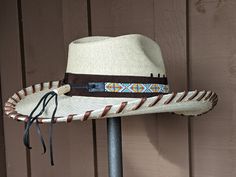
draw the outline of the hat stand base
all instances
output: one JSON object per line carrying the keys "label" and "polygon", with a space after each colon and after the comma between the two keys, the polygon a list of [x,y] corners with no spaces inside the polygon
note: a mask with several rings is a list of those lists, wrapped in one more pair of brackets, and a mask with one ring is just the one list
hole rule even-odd
{"label": "hat stand base", "polygon": [[109,173],[109,177],[123,177],[123,173],[122,156],[122,144],[121,125],[121,119],[120,117],[116,117],[114,118],[108,118],[107,121],[107,129],[108,137],[107,135],[108,141],[108,163]]}

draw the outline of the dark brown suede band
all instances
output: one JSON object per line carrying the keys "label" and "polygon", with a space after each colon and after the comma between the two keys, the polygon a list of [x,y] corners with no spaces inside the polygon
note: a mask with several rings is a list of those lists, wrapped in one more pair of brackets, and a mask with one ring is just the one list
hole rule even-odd
{"label": "dark brown suede band", "polygon": [[[154,77],[150,76],[150,77],[129,76],[120,76],[100,75],[94,75],[80,74],[76,74],[66,73],[65,76],[64,80],[64,84],[70,84],[71,86],[71,91],[66,95],[71,96],[81,96],[102,97],[134,97],[132,98],[139,97],[137,98],[155,96],[164,93],[127,93],[121,92],[123,93],[117,92],[112,92],[114,93],[106,92],[89,92],[88,85],[89,83],[94,82],[106,82],[127,83],[132,83],[153,84],[160,84],[167,85],[167,80],[166,76],[162,76],[162,78],[159,74],[158,77]],[[73,85],[77,85],[77,87],[73,87]]]}

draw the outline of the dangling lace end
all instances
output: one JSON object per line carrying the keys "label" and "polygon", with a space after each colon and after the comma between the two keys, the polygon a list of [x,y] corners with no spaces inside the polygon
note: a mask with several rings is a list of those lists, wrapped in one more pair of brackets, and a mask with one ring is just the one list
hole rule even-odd
{"label": "dangling lace end", "polygon": [[[41,116],[45,110],[46,107],[52,98],[56,96],[57,98],[57,93],[55,91],[51,91],[51,92],[46,93],[40,100],[36,106],[31,113],[27,122],[24,133],[23,138],[24,145],[29,149],[33,149],[32,148],[29,144],[29,135],[30,129],[34,122],[36,123],[36,131],[40,139],[41,145],[42,143],[43,150],[42,154],[45,154],[46,152],[46,145],[43,136],[42,136],[38,120],[39,116]],[[36,116],[33,115],[42,103],[42,108]]]}
{"label": "dangling lace end", "polygon": [[31,149],[33,148],[29,145],[29,136],[28,131],[26,134],[26,130],[24,133],[23,140],[25,147],[30,150]]}
{"label": "dangling lace end", "polygon": [[58,105],[58,92],[55,96],[55,106],[52,116],[50,124],[49,135],[50,152],[51,165],[54,166],[53,149],[52,140],[52,136],[53,126],[54,120]]}
{"label": "dangling lace end", "polygon": [[36,120],[36,130],[38,135],[39,135],[41,143],[43,147],[43,152],[41,153],[42,155],[46,153],[46,145],[44,140],[42,136],[41,137],[41,132],[38,120]]}
{"label": "dangling lace end", "polygon": [[[36,127],[36,131],[40,139],[41,145],[42,143],[43,150],[42,154],[45,154],[46,152],[46,145],[42,135],[41,132],[38,119],[44,112],[47,106],[51,99],[55,98],[55,107],[52,116],[50,125],[49,134],[50,154],[51,164],[53,167],[54,163],[53,157],[52,138],[52,131],[54,120],[58,105],[58,95],[61,95],[70,91],[70,85],[65,85],[56,89],[45,94],[40,100],[31,113],[28,120],[24,131],[23,140],[24,145],[29,149],[32,149],[32,147],[30,147],[29,139],[29,135],[30,129],[33,123],[35,122]],[[42,108],[37,115],[34,116],[34,115],[36,111],[42,103]]]}

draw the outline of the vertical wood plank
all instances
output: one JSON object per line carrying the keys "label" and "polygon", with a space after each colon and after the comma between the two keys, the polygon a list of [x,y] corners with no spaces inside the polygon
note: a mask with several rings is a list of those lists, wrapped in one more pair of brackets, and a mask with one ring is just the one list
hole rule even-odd
{"label": "vertical wood plank", "polygon": [[193,176],[196,177],[222,177],[220,176],[229,177],[236,176],[236,133],[235,129],[236,121],[236,113],[235,108],[236,96],[236,52],[235,48],[236,42],[236,15],[235,11],[236,5],[235,1],[231,0],[225,1],[201,1],[191,0],[189,9],[190,19],[190,52],[191,88],[204,89],[210,89],[218,93],[219,99],[218,104],[213,111],[199,118],[192,121],[192,136]]}
{"label": "vertical wood plank", "polygon": [[4,131],[4,127],[3,123],[4,125],[3,119],[4,119],[3,106],[4,103],[2,103],[2,99],[1,82],[1,71],[0,74],[0,120],[1,118],[0,123],[0,170],[1,168],[0,172],[0,176],[6,176],[6,165],[5,148]]}
{"label": "vertical wood plank", "polygon": [[[145,0],[113,1],[103,0],[99,1],[91,0],[92,18],[92,35],[103,35],[114,36],[131,33],[139,33],[150,37],[158,42],[162,49],[166,63],[167,71],[171,81],[172,90],[178,91],[186,88],[186,22],[186,6],[185,1],[157,1]],[[159,177],[172,176],[176,177],[188,176],[188,133],[187,120],[177,118],[177,116],[173,116],[169,115],[150,115],[130,117],[126,119],[122,119],[123,145],[124,176],[161,176]],[[100,120],[97,123],[98,174],[98,176],[107,176],[107,162],[106,121]]]}
{"label": "vertical wood plank", "polygon": [[159,44],[161,48],[167,71],[168,77],[168,81],[170,86],[173,91],[182,91],[187,89],[187,73],[186,42],[186,1],[184,0],[175,1],[171,0],[163,1],[164,0],[159,0],[154,2],[155,12],[155,39]]}
{"label": "vertical wood plank", "polygon": [[[6,1],[2,1],[0,8],[0,34],[1,38],[0,43],[0,55],[1,63],[0,67],[1,77],[2,100],[3,104],[13,93],[22,88],[22,81],[21,58],[19,34],[17,0],[8,0]],[[27,164],[26,153],[25,148],[22,143],[22,133],[24,129],[24,123],[19,123],[5,116],[4,117],[4,129],[5,141],[6,163],[6,172],[8,177],[27,176]]]}
{"label": "vertical wood plank", "polygon": [[[23,11],[25,42],[27,85],[38,83],[45,81],[62,79],[64,76],[67,60],[68,43],[72,40],[87,34],[87,18],[86,3],[83,1],[76,1],[72,0],[68,1],[59,1],[55,0],[51,1],[43,1],[38,0],[34,1],[23,1]],[[41,177],[39,176],[49,177],[58,176],[56,177],[72,176],[93,176],[93,154],[92,135],[91,122],[84,123],[78,122],[74,122],[70,124],[54,124],[53,141],[55,166],[51,168],[48,154],[41,156],[42,149],[37,136],[34,130],[32,130],[31,141],[33,148],[31,151],[31,155],[32,177]],[[48,137],[48,125],[43,125],[42,127],[45,137]]]}

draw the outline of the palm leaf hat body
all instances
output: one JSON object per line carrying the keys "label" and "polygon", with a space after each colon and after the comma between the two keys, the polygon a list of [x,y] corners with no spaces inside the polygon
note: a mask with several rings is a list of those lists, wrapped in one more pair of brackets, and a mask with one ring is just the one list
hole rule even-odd
{"label": "palm leaf hat body", "polygon": [[[23,89],[15,93],[5,104],[5,113],[10,117],[16,120],[26,122],[29,126],[34,122],[38,123],[71,122],[75,120],[80,120],[97,119],[113,117],[120,117],[145,114],[169,112],[189,116],[196,116],[207,112],[213,108],[217,102],[217,95],[211,91],[186,91],[175,93],[170,93],[163,59],[158,44],[149,38],[138,34],[131,34],[122,36],[114,37],[93,36],[79,39],[72,42],[69,47],[67,67],[65,77],[62,81],[52,81],[34,85]],[[56,101],[52,101],[54,96]]]}

